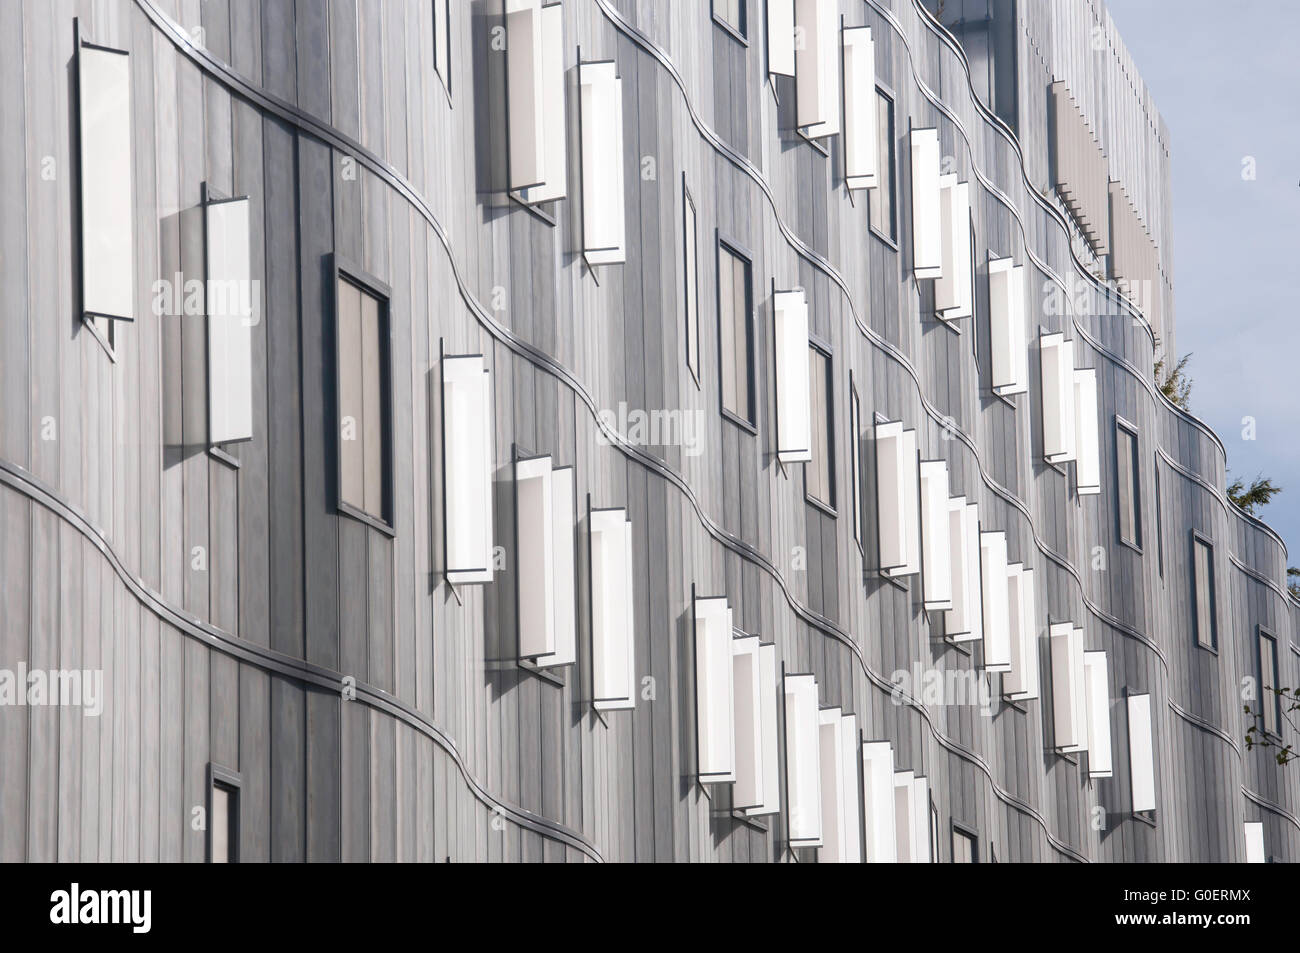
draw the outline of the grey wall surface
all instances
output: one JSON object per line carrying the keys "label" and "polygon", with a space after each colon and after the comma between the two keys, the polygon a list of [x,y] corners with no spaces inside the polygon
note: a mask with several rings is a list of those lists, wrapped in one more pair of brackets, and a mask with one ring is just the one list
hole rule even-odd
{"label": "grey wall surface", "polygon": [[[733,817],[725,790],[710,799],[696,782],[690,592],[728,596],[739,628],[775,642],[786,669],[816,673],[822,702],[857,714],[866,737],[893,741],[896,767],[927,776],[939,818],[939,860],[949,857],[951,822],[978,832],[981,860],[1244,860],[1243,821],[1263,821],[1267,854],[1288,861],[1300,854],[1300,781],[1263,751],[1245,751],[1240,684],[1254,673],[1257,627],[1278,634],[1285,684],[1295,684],[1297,604],[1286,596],[1286,549],[1272,532],[1224,502],[1224,449],[1208,428],[1164,402],[1152,384],[1153,336],[1142,320],[1101,307],[1051,315],[1031,293],[1033,323],[1075,338],[1078,365],[1098,368],[1103,494],[1078,498],[1070,472],[1043,463],[1036,350],[1029,393],[1007,401],[990,393],[986,272],[978,269],[976,318],[955,331],[932,317],[932,288],[912,279],[908,126],[938,126],[943,154],[971,188],[978,259],[1014,254],[1042,290],[1083,279],[1061,212],[1046,198],[1046,75],[1021,48],[1018,143],[975,102],[957,46],[914,0],[840,0],[845,24],[873,26],[879,83],[896,97],[898,247],[869,233],[866,202],[844,192],[839,139],[823,153],[791,129],[790,87],[767,83],[762,4],[748,0],[748,45],[713,24],[706,5],[629,0],[564,0],[566,63],[615,58],[623,85],[628,263],[589,271],[579,258],[577,159],[571,146],[568,195],[549,222],[504,197],[503,59],[489,48],[501,5],[453,0],[450,84],[433,71],[431,3],[369,0],[29,0],[0,11],[0,485],[0,667],[103,668],[107,703],[98,719],[71,708],[0,707],[0,860],[203,860],[204,837],[189,824],[212,763],[240,774],[243,860],[768,861],[787,858],[783,814],[755,824]],[[943,641],[941,616],[922,611],[918,582],[890,583],[879,575],[870,433],[848,434],[849,375],[861,396],[864,427],[878,414],[916,428],[923,457],[947,459],[954,493],[978,501],[983,529],[1007,531],[1010,558],[1036,570],[1042,700],[980,710],[893,697],[890,673],[906,668],[969,670],[980,658]],[[592,712],[586,550],[579,548],[579,662],[555,681],[516,666],[510,454],[514,445],[575,467],[579,506],[627,507],[634,528],[636,676],[651,680],[633,712]],[[144,306],[156,278],[194,269],[203,184],[251,198],[263,320],[254,329],[254,440],[231,449],[235,464],[166,435],[207,397],[186,375],[186,332]],[[74,17],[90,41],[128,50],[132,58],[138,312],[111,355],[75,313],[71,94]],[[331,263],[340,254],[393,288],[394,536],[335,512]],[[496,538],[507,564],[494,583],[451,591],[443,580],[439,352],[487,354],[495,390]],[[776,464],[771,284],[807,289],[812,334],[832,352],[836,513],[805,503],[802,472]],[[1087,648],[1108,651],[1115,777],[1097,781],[1052,746],[1048,619],[1083,625]],[[752,435],[720,417],[713,235],[732,238],[753,253],[758,427]],[[607,444],[595,414],[618,406],[703,412],[704,452]],[[1153,822],[1131,816],[1124,694],[1152,692],[1159,808]],[[699,211],[702,379],[698,387],[683,361],[682,176]],[[1139,429],[1143,548],[1117,541],[1114,415]],[[1191,531],[1214,541],[1219,652],[1198,649],[1191,631]],[[1117,168],[1143,197],[1167,196],[1167,167],[1118,150]],[[862,441],[865,546],[852,539],[848,440]],[[1070,44],[1049,10],[1024,21]],[[569,130],[577,128],[576,71],[569,68]]]}

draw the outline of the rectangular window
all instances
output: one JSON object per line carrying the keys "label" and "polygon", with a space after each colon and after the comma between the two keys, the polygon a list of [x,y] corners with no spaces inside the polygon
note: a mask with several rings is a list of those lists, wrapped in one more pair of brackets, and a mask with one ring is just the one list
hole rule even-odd
{"label": "rectangular window", "polygon": [[742,39],[747,36],[747,21],[746,8],[747,0],[712,0],[712,17]]}
{"label": "rectangular window", "polygon": [[208,774],[207,858],[209,863],[237,863],[239,859],[240,819],[240,800],[241,780],[239,775],[209,763]]}
{"label": "rectangular window", "polygon": [[1213,547],[1209,541],[1193,532],[1192,541],[1192,553],[1193,571],[1192,575],[1194,619],[1197,643],[1204,648],[1217,649],[1216,602],[1214,588],[1214,570]]}
{"label": "rectangular window", "polygon": [[850,372],[850,414],[848,439],[850,455],[853,528],[855,541],[862,550],[863,538],[861,492],[861,476],[860,445],[861,435],[860,400],[852,374]]}
{"label": "rectangular window", "polygon": [[957,864],[966,864],[978,862],[978,839],[976,835],[954,825],[952,831],[952,863]]}
{"label": "rectangular window", "polygon": [[833,509],[835,505],[833,426],[833,404],[831,360],[829,355],[815,346],[808,346],[812,444],[811,460],[804,465],[806,495],[818,502]]}
{"label": "rectangular window", "polygon": [[777,428],[777,445],[778,459],[783,462],[805,462],[813,460],[813,422],[817,419],[813,410],[817,395],[810,390],[810,371],[812,364],[809,347],[807,302],[803,290],[777,291],[773,294]]}
{"label": "rectangular window", "polygon": [[391,531],[391,376],[389,291],[372,279],[336,266],[336,371],[339,415],[338,430],[339,510]]}
{"label": "rectangular window", "polygon": [[1279,685],[1279,671],[1276,640],[1261,628],[1259,632],[1258,668],[1259,680],[1257,692],[1261,714],[1261,727],[1271,735],[1278,735],[1281,715],[1281,699],[1277,692]]}
{"label": "rectangular window", "polygon": [[449,8],[450,0],[433,0],[433,33],[434,67],[446,88],[450,93],[450,59],[451,41],[449,25]]}
{"label": "rectangular window", "polygon": [[719,240],[717,256],[721,383],[721,397],[723,413],[750,426],[754,426],[752,348],[753,326],[753,299],[750,261],[730,245]]}
{"label": "rectangular window", "polygon": [[209,196],[205,206],[208,345],[208,442],[213,445],[252,439],[253,434],[252,407],[252,327],[254,323],[250,244],[250,204],[248,198],[216,199]]}
{"label": "rectangular window", "polygon": [[698,229],[696,208],[691,195],[686,186],[683,173],[683,256],[685,295],[685,341],[686,363],[698,387],[701,381],[700,368],[698,258]]}
{"label": "rectangular window", "polygon": [[877,186],[869,191],[869,225],[872,230],[892,245],[897,242],[895,213],[896,181],[895,127],[894,103],[891,97],[877,87],[876,91],[877,99],[876,119],[877,127],[877,157],[881,164]]}
{"label": "rectangular window", "polygon": [[1140,479],[1137,432],[1117,419],[1116,424],[1117,495],[1118,530],[1120,542],[1141,548],[1140,494]]}

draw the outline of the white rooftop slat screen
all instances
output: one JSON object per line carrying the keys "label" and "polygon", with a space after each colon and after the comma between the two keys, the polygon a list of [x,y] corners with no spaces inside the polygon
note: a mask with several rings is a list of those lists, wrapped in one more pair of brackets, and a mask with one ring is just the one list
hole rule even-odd
{"label": "white rooftop slat screen", "polygon": [[844,62],[844,116],[845,180],[847,188],[853,190],[873,188],[878,184],[879,165],[877,145],[877,131],[874,43],[870,27],[844,28],[843,32]]}
{"label": "white rooftop slat screen", "polygon": [[484,358],[480,355],[443,357],[444,499],[447,579],[454,584],[491,581],[493,573],[492,547],[493,517],[492,485],[493,465],[492,436],[495,430],[491,407],[491,382]]}
{"label": "white rooftop slat screen", "polygon": [[822,847],[822,830],[820,776],[820,734],[817,685],[814,675],[785,675],[784,682],[785,729],[789,832],[791,847]]}
{"label": "white rooftop slat screen", "polygon": [[733,625],[732,610],[724,597],[705,598],[697,597],[694,602],[695,618],[695,658],[698,773],[702,783],[731,782],[735,780],[735,743],[732,629]]}
{"label": "white rooftop slat screen", "polygon": [[1040,337],[1042,403],[1044,455],[1048,462],[1056,463],[1075,459],[1075,432],[1073,343],[1066,340],[1062,333],[1048,333]]}
{"label": "white rooftop slat screen", "polygon": [[837,134],[840,130],[840,64],[838,3],[834,0],[795,0],[795,29],[796,123],[803,135],[815,139]]}
{"label": "white rooftop slat screen", "polygon": [[252,295],[250,204],[246,197],[207,203],[205,207],[208,346],[208,442],[215,445],[251,439],[253,435],[252,359],[252,330],[255,304]]}
{"label": "white rooftop slat screen", "polygon": [[1065,752],[1085,750],[1087,742],[1083,698],[1084,687],[1082,631],[1069,622],[1051,624],[1050,630],[1054,731],[1055,748]]}
{"label": "white rooftop slat screen", "polygon": [[1073,385],[1074,390],[1077,492],[1081,495],[1095,495],[1100,493],[1100,461],[1098,405],[1096,370],[1092,368],[1081,368],[1074,371]]}
{"label": "white rooftop slat screen", "polygon": [[1084,675],[1087,718],[1088,776],[1095,778],[1110,778],[1113,772],[1110,730],[1110,706],[1107,656],[1104,651],[1086,651],[1084,655]]}
{"label": "white rooftop slat screen", "polygon": [[804,292],[800,290],[775,292],[774,297],[774,328],[776,343],[776,383],[778,458],[783,462],[800,462],[812,460],[812,444],[809,371],[808,309]]}
{"label": "white rooftop slat screen", "polygon": [[1038,698],[1039,668],[1036,605],[1033,570],[1014,564],[1008,570],[1008,593],[1012,622],[1012,662],[1010,670],[1003,676],[1003,692],[1014,701]]}
{"label": "white rooftop slat screen", "polygon": [[1051,83],[1048,96],[1054,134],[1053,164],[1052,173],[1055,186],[1082,233],[1098,256],[1107,254],[1109,246],[1108,186],[1109,178],[1108,164],[1100,145],[1070,92],[1063,82]]}
{"label": "white rooftop slat screen", "polygon": [[982,622],[984,635],[984,668],[990,672],[1006,672],[1011,668],[1010,613],[1008,598],[1007,541],[1005,532],[980,533]]}
{"label": "white rooftop slat screen", "polygon": [[[763,805],[764,749],[763,697],[773,683],[764,681],[761,661],[762,647],[757,635],[732,639],[732,671],[735,768],[733,794],[733,809],[751,811]],[[774,703],[774,689],[770,693]]]}
{"label": "white rooftop slat screen", "polygon": [[988,266],[990,305],[990,342],[992,377],[992,386],[995,393],[1004,396],[1026,392],[1028,388],[1028,352],[1026,336],[1025,285],[1024,267],[1015,265],[1012,258],[990,259]]}
{"label": "white rooftop slat screen", "polygon": [[795,73],[795,0],[767,0],[766,7],[767,30],[768,68],[770,74],[794,77]]}
{"label": "white rooftop slat screen", "polygon": [[583,223],[583,249],[587,261],[593,265],[623,263],[626,259],[623,118],[621,82],[613,61],[580,63],[581,140]]}
{"label": "white rooftop slat screen", "polygon": [[895,837],[895,800],[892,744],[885,741],[869,741],[862,744],[863,800],[863,816],[866,851],[865,860],[870,863],[894,863],[897,857],[897,845]]}
{"label": "white rooftop slat screen", "polygon": [[[777,677],[776,649],[774,644],[760,645],[758,652],[762,749],[762,765],[761,784],[757,806],[743,810],[747,816],[759,816],[777,813],[781,806],[781,778],[780,769],[778,696],[782,690]],[[737,801],[743,805],[746,801],[741,801],[736,793]]]}
{"label": "white rooftop slat screen", "polygon": [[969,183],[959,182],[955,173],[940,176],[940,192],[942,273],[935,281],[935,309],[938,316],[947,321],[970,317],[972,313],[973,287]]}
{"label": "white rooftop slat screen", "polygon": [[81,295],[83,316],[134,321],[135,317],[134,211],[130,57],[124,52],[83,45],[77,51],[80,195]]}
{"label": "white rooftop slat screen", "polygon": [[940,196],[940,149],[937,129],[912,129],[910,141],[912,204],[913,258],[914,274],[917,279],[935,279],[942,275],[943,261]]}
{"label": "white rooftop slat screen", "polygon": [[925,610],[946,610],[952,607],[951,546],[949,520],[948,474],[946,461],[921,461],[920,466],[921,527],[923,540],[922,551],[922,584]]}
{"label": "white rooftop slat screen", "polygon": [[516,513],[517,538],[516,545],[519,652],[521,657],[529,659],[553,655],[557,649],[555,555],[555,535],[551,457],[545,456],[517,461],[515,467]]}
{"label": "white rooftop slat screen", "polygon": [[631,525],[623,509],[593,510],[590,517],[592,616],[592,655],[594,707],[599,710],[629,709],[635,707],[635,658],[633,612],[634,597],[631,534]]}
{"label": "white rooftop slat screen", "polygon": [[1134,813],[1155,811],[1157,806],[1155,782],[1151,696],[1147,694],[1132,694],[1127,698],[1129,739],[1130,773],[1132,796],[1132,809]]}

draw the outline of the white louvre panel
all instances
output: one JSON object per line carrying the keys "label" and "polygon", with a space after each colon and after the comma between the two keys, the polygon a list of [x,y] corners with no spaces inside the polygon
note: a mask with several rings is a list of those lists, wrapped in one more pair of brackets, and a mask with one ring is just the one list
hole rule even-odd
{"label": "white louvre panel", "polygon": [[1112,777],[1112,755],[1110,733],[1110,707],[1107,657],[1105,651],[1086,651],[1084,655],[1084,675],[1087,721],[1088,776],[1095,778]]}
{"label": "white louvre panel", "polygon": [[969,192],[969,183],[959,182],[955,174],[940,176],[940,195],[942,271],[935,284],[935,309],[938,316],[947,321],[970,317],[972,312],[973,287]]}
{"label": "white louvre panel", "polygon": [[913,248],[914,275],[918,279],[934,279],[941,276],[943,260],[940,199],[940,149],[937,129],[914,129],[911,133],[911,165]]}
{"label": "white louvre panel", "polygon": [[631,525],[622,509],[592,511],[590,516],[592,592],[592,654],[594,705],[598,710],[627,709],[635,707],[635,663],[633,617],[633,589],[631,539]]}
{"label": "white louvre panel", "polygon": [[845,168],[846,187],[850,189],[875,188],[878,183],[877,131],[874,47],[870,26],[843,29],[844,60]]}
{"label": "white louvre panel", "polygon": [[844,764],[842,753],[843,718],[840,708],[829,708],[819,711],[819,761],[822,828],[822,843],[818,853],[818,862],[833,863],[847,862],[847,842]]}
{"label": "white louvre panel", "polygon": [[1075,433],[1073,344],[1060,333],[1051,333],[1040,336],[1040,346],[1042,370],[1042,392],[1044,457],[1054,463],[1075,459]]}
{"label": "white louvre panel", "polygon": [[795,44],[796,106],[796,124],[807,138],[819,138],[836,134],[840,131],[839,66],[839,16],[837,0],[795,0],[795,36],[803,39]]}
{"label": "white louvre panel", "polygon": [[981,560],[981,583],[984,641],[984,668],[990,672],[1006,672],[1011,668],[1012,660],[1008,596],[1007,543],[1004,531],[980,534]]}
{"label": "white louvre panel", "polygon": [[1149,694],[1135,694],[1128,697],[1130,775],[1132,790],[1132,809],[1133,813],[1154,811],[1157,805],[1155,784],[1152,715]]}
{"label": "white louvre panel", "polygon": [[822,830],[819,751],[819,722],[817,684],[813,675],[786,675],[784,682],[786,762],[790,843],[792,847],[822,847]]}
{"label": "white louvre panel", "polygon": [[953,606],[945,614],[945,634],[950,641],[962,643],[982,640],[983,635],[981,592],[979,524],[977,504],[965,502],[964,496],[950,501],[949,518]]}
{"label": "white louvre panel", "polygon": [[861,788],[859,782],[859,736],[857,716],[849,714],[842,717],[840,736],[840,774],[843,791],[843,803],[841,841],[843,846],[841,860],[846,863],[862,863],[861,820]]}
{"label": "white louvre panel", "polygon": [[586,259],[590,264],[612,264],[625,262],[625,232],[623,152],[623,114],[621,84],[613,61],[580,64],[583,228],[583,246]]}
{"label": "white louvre panel", "polygon": [[1074,371],[1074,388],[1077,492],[1081,495],[1094,495],[1100,493],[1099,427],[1098,423],[1096,371],[1092,368],[1083,368]]}
{"label": "white louvre panel", "polygon": [[1054,728],[1055,748],[1065,752],[1085,750],[1087,741],[1082,699],[1084,688],[1082,640],[1082,630],[1074,627],[1070,622],[1051,624],[1050,631]]}
{"label": "white louvre panel", "polygon": [[735,768],[733,795],[733,808],[752,811],[762,805],[764,774],[764,746],[763,697],[765,692],[772,696],[774,705],[774,682],[764,682],[761,661],[762,647],[756,635],[732,640],[732,667]]}
{"label": "white louvre panel", "polygon": [[1010,670],[1004,675],[1002,684],[1004,693],[1014,701],[1038,698],[1039,668],[1034,572],[1016,563],[1008,568],[1008,595],[1012,624],[1011,638],[1012,662]]}
{"label": "white louvre panel", "polygon": [[795,0],[767,0],[766,6],[767,24],[768,67],[770,74],[795,76]]}
{"label": "white louvre panel", "polygon": [[778,458],[783,462],[811,461],[812,457],[809,370],[808,311],[804,292],[800,290],[775,292],[774,298],[776,357]]}
{"label": "white louvre panel", "polygon": [[127,53],[83,46],[77,51],[80,155],[82,309],[84,316],[134,320],[134,254],[130,59]]}
{"label": "white louvre panel", "polygon": [[252,384],[252,335],[253,315],[249,199],[238,199],[209,203],[206,208],[207,304],[208,326],[208,441],[214,445],[250,439],[253,435]]}
{"label": "white louvre panel", "polygon": [[1244,827],[1246,858],[1246,863],[1266,863],[1266,852],[1264,842],[1263,822],[1245,822]]}
{"label": "white louvre panel", "polygon": [[1050,85],[1049,96],[1054,129],[1053,178],[1058,192],[1087,240],[1098,255],[1106,255],[1108,250],[1108,210],[1107,193],[1109,177],[1107,159],[1068,89],[1061,81]]}
{"label": "white louvre panel", "polygon": [[730,782],[735,781],[735,745],[732,631],[733,617],[726,598],[695,598],[695,655],[698,770],[701,783]]}
{"label": "white louvre panel", "polygon": [[881,568],[885,571],[902,568],[907,562],[907,540],[905,530],[905,480],[903,450],[903,426],[901,422],[878,422],[875,426],[878,525]]}
{"label": "white louvre panel", "polygon": [[928,780],[923,776],[913,778],[911,789],[912,796],[911,831],[913,842],[912,863],[931,863],[931,843],[929,835],[929,825],[930,821]]}
{"label": "white louvre panel", "polygon": [[491,408],[491,378],[482,355],[444,357],[443,363],[446,568],[447,579],[454,584],[491,581],[493,517],[492,484],[492,436],[494,429]]}
{"label": "white louvre panel", "polygon": [[506,0],[506,52],[510,187],[516,191],[543,184],[546,151],[545,144],[544,85],[542,77],[543,51],[541,13],[541,0]]}
{"label": "white louvre panel", "polygon": [[[526,202],[535,203],[565,198],[567,191],[567,141],[564,68],[563,7],[558,0],[540,9],[540,63],[536,72],[539,94],[537,98],[541,109],[539,128],[541,143],[540,184],[523,189],[520,197]],[[511,65],[510,74],[513,85],[514,71]],[[511,111],[512,124],[514,119],[512,98]]]}
{"label": "white louvre panel", "polygon": [[920,466],[920,488],[922,544],[922,579],[925,610],[948,610],[952,605],[951,548],[948,512],[949,506],[947,464],[943,461],[921,461]]}
{"label": "white louvre panel", "polygon": [[[897,526],[891,528],[896,535],[890,541],[890,560],[886,561],[882,551],[882,570],[885,575],[895,578],[919,573],[921,569],[921,543],[919,461],[915,430],[903,430],[895,445],[898,449],[897,460],[890,464],[891,478],[897,480],[901,487],[902,504]],[[889,499],[893,499],[894,491],[891,485]]]}
{"label": "white louvre panel", "polygon": [[988,266],[990,305],[990,341],[993,391],[998,395],[1007,395],[1026,392],[1028,388],[1028,353],[1026,340],[1025,281],[1023,266],[1016,266],[1012,258],[990,259]]}
{"label": "white louvre panel", "polygon": [[896,772],[893,777],[893,793],[896,863],[915,863],[915,845],[914,837],[915,819],[913,815],[913,771],[908,770]]}
{"label": "white louvre panel", "polygon": [[517,461],[515,468],[516,487],[518,619],[520,656],[528,659],[555,654],[556,648],[556,622],[555,537],[551,457],[547,456]]}
{"label": "white louvre panel", "polygon": [[570,466],[552,470],[551,479],[552,541],[552,578],[554,589],[552,600],[554,611],[554,653],[534,658],[534,664],[540,667],[553,667],[573,664],[576,660],[576,623],[574,469]]}
{"label": "white louvre panel", "polygon": [[[781,805],[781,778],[780,773],[778,696],[780,687],[777,678],[776,650],[774,644],[760,645],[758,653],[762,749],[762,766],[760,795],[756,800],[757,806],[744,810],[750,817],[778,813]],[[746,801],[740,800],[739,785],[734,796],[742,806]]]}
{"label": "white louvre panel", "polygon": [[872,741],[862,743],[863,801],[863,812],[866,853],[865,860],[870,863],[894,863],[897,857],[897,846],[895,834],[894,780],[892,747],[889,742]]}

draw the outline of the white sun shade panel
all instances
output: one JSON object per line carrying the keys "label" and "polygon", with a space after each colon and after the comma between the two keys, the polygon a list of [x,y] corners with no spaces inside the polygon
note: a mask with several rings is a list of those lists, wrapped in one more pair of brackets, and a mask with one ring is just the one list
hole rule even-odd
{"label": "white sun shade panel", "polygon": [[506,0],[506,54],[510,187],[519,190],[541,185],[544,179],[546,129],[544,107],[542,14],[541,0]]}
{"label": "white sun shade panel", "polygon": [[492,547],[493,517],[492,483],[493,467],[491,393],[490,376],[483,355],[443,357],[444,490],[446,551],[446,576],[454,584],[491,581],[493,573]]}
{"label": "white sun shade panel", "polygon": [[250,204],[247,197],[208,203],[206,209],[207,310],[208,328],[208,438],[211,445],[251,439],[253,435],[252,380],[252,327],[254,323],[250,245]]}
{"label": "white sun shade panel", "polygon": [[808,308],[803,290],[777,291],[774,295],[774,326],[776,345],[777,420],[778,458],[783,462],[799,462],[812,460],[809,365]]}
{"label": "white sun shade panel", "polygon": [[818,862],[833,863],[846,862],[846,783],[842,750],[843,717],[840,708],[830,708],[819,711],[819,761],[822,828],[822,843],[818,853]]}
{"label": "white sun shade panel", "polygon": [[1049,462],[1056,463],[1075,459],[1075,428],[1073,342],[1067,341],[1062,333],[1051,333],[1040,336],[1044,455]]}
{"label": "white sun shade panel", "polygon": [[[921,539],[919,462],[915,430],[903,430],[894,438],[893,424],[878,425],[877,435],[879,440],[881,427],[887,428],[883,456],[878,456],[878,509],[880,513],[882,573],[895,578],[919,573],[921,569]],[[885,510],[898,497],[900,506],[893,514],[886,516]],[[887,528],[890,536],[884,536]]]}
{"label": "white sun shade panel", "polygon": [[1130,775],[1132,790],[1132,809],[1133,813],[1153,811],[1157,808],[1155,780],[1152,718],[1150,694],[1135,694],[1128,697]]}
{"label": "white sun shade panel", "polygon": [[549,456],[516,461],[515,469],[517,539],[516,543],[519,649],[521,657],[529,659],[553,655],[557,649],[555,555],[555,533],[553,499],[552,462]]}
{"label": "white sun shade panel", "polygon": [[945,461],[921,461],[920,466],[920,489],[922,545],[922,580],[925,610],[946,610],[952,607],[951,547],[949,521],[949,506],[947,465]]}
{"label": "white sun shade panel", "polygon": [[1074,371],[1074,394],[1076,449],[1076,470],[1077,492],[1081,495],[1095,495],[1100,493],[1100,468],[1096,370],[1092,368],[1082,368]]}
{"label": "white sun shade panel", "polygon": [[583,228],[583,249],[587,261],[592,264],[611,264],[624,262],[626,258],[625,241],[623,112],[621,86],[614,62],[608,61],[580,64]]}
{"label": "white sun shade panel", "polygon": [[862,813],[861,788],[859,780],[859,749],[860,741],[857,716],[850,714],[843,716],[840,734],[841,745],[839,756],[841,763],[841,779],[843,787],[843,806],[841,840],[843,845],[842,861],[846,863],[861,863],[863,859],[862,852]]}
{"label": "white sun shade panel", "polygon": [[628,709],[635,707],[635,648],[634,643],[631,526],[623,509],[593,510],[590,519],[592,610],[592,655],[594,706],[599,710]]}
{"label": "white sun shade panel", "polygon": [[[760,645],[758,652],[762,750],[761,784],[758,797],[753,799],[757,806],[744,809],[749,817],[778,813],[781,805],[781,777],[780,773],[778,696],[780,689],[777,677],[776,649],[774,644]],[[742,806],[750,799],[740,800],[740,790],[739,785],[733,795]]]}
{"label": "white sun shade panel", "polygon": [[942,227],[940,193],[940,149],[937,129],[912,129],[910,142],[911,162],[913,249],[913,266],[916,279],[936,279],[943,273]]}
{"label": "white sun shade panel", "polygon": [[1111,778],[1113,769],[1110,730],[1110,707],[1107,657],[1105,651],[1086,651],[1084,655],[1084,685],[1086,702],[1088,766],[1089,776],[1095,778]]}
{"label": "white sun shade panel", "polygon": [[795,0],[795,29],[796,123],[806,138],[819,138],[837,134],[840,130],[840,101],[839,97],[840,61],[838,37],[839,31],[839,16],[837,0]]}
{"label": "white sun shade panel", "polygon": [[[528,184],[528,177],[521,168],[518,178],[515,173],[514,125],[516,121],[516,73],[513,60],[509,62],[511,139],[511,171],[512,187],[519,189],[521,198],[529,204],[565,198],[567,191],[567,142],[564,67],[563,9],[558,1],[540,7],[540,42],[535,45],[535,53],[538,57],[527,77],[533,87],[517,91],[523,108],[537,108],[536,121],[531,124],[537,139],[535,148],[530,145],[526,154],[529,160],[536,154],[537,167],[536,184]],[[515,54],[513,26],[508,25],[508,57]],[[538,0],[510,0],[531,12]],[[531,56],[534,46],[530,43],[528,49]]]}
{"label": "white sun shade panel", "polygon": [[1008,596],[1012,623],[1011,634],[1012,662],[1010,670],[1004,675],[1002,684],[1004,693],[1014,701],[1038,698],[1038,670],[1039,666],[1035,595],[1033,570],[1014,564],[1008,568]]}
{"label": "white sun shade panel", "polygon": [[1056,748],[1064,752],[1075,752],[1086,749],[1087,740],[1083,700],[1084,687],[1082,631],[1069,622],[1052,624],[1049,631],[1051,648],[1054,738]]}
{"label": "white sun shade panel", "polygon": [[990,305],[990,338],[992,386],[995,393],[1004,396],[1027,392],[1029,378],[1026,336],[1025,281],[1024,266],[1015,265],[1012,258],[991,258],[988,264]]}
{"label": "white sun shade panel", "polygon": [[82,45],[77,56],[79,106],[82,306],[84,316],[134,321],[134,221],[130,59],[127,53]]}
{"label": "white sun shade panel", "polygon": [[875,188],[878,183],[877,129],[874,44],[870,26],[843,29],[844,65],[844,119],[845,177],[847,189]]}
{"label": "white sun shade panel", "polygon": [[931,843],[929,835],[929,826],[930,820],[928,778],[921,776],[913,778],[911,788],[912,796],[911,831],[913,842],[912,863],[931,863]]}
{"label": "white sun shade panel", "polygon": [[972,313],[973,287],[969,189],[969,183],[959,182],[955,174],[940,176],[940,192],[942,273],[935,281],[935,310],[940,318],[949,321],[970,317]]}
{"label": "white sun shade panel", "polygon": [[870,741],[862,743],[863,803],[863,820],[866,850],[865,860],[870,863],[894,863],[897,857],[895,830],[893,752],[890,742]]}
{"label": "white sun shade panel", "polygon": [[553,667],[573,664],[576,660],[576,621],[574,468],[570,466],[552,470],[551,479],[552,542],[551,575],[554,590],[551,597],[554,613],[554,650],[551,654],[541,655],[534,659],[534,664],[540,667]]}
{"label": "white sun shade panel", "polygon": [[1266,852],[1264,842],[1264,832],[1262,822],[1245,822],[1244,827],[1246,863],[1266,863]]}
{"label": "white sun shade panel", "polygon": [[733,622],[732,610],[724,597],[698,598],[694,600],[695,616],[695,656],[698,771],[702,783],[727,783],[735,780],[735,742],[732,632]]}
{"label": "white sun shade panel", "polygon": [[979,521],[977,504],[966,502],[963,496],[950,501],[949,517],[952,593],[952,609],[945,611],[945,634],[950,641],[962,643],[978,641],[983,638],[980,561]]}
{"label": "white sun shade panel", "polygon": [[784,689],[786,762],[790,843],[792,847],[821,847],[823,842],[822,831],[820,778],[820,735],[817,684],[814,675],[785,675]]}
{"label": "white sun shade panel", "polygon": [[795,73],[795,0],[766,0],[768,68],[770,74],[794,77]]}
{"label": "white sun shade panel", "polygon": [[1006,534],[1002,532],[980,533],[981,561],[981,582],[982,620],[984,636],[984,668],[990,672],[1008,672],[1012,663]]}
{"label": "white sun shade panel", "polygon": [[733,796],[733,808],[749,811],[762,807],[764,775],[764,740],[763,697],[765,692],[772,696],[774,706],[774,682],[764,682],[761,659],[762,647],[757,636],[748,636],[731,640],[735,766]]}
{"label": "white sun shade panel", "polygon": [[914,801],[913,796],[914,771],[906,770],[893,773],[893,793],[895,841],[895,860],[899,863],[909,863],[916,862],[914,832],[917,820],[913,816]]}

